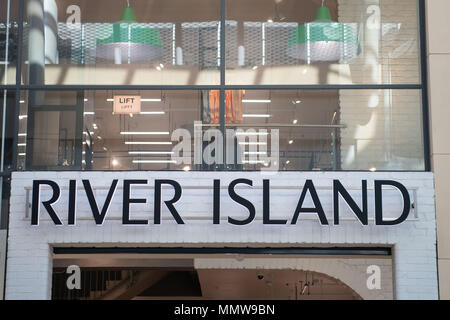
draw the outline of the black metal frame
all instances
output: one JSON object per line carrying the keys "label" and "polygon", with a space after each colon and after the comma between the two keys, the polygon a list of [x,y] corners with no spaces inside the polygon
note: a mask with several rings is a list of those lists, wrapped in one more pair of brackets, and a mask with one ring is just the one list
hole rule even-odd
{"label": "black metal frame", "polygon": [[[20,94],[22,91],[47,90],[65,91],[70,90],[183,90],[220,90],[221,103],[220,104],[220,117],[221,121],[220,128],[224,133],[225,129],[225,90],[236,90],[240,89],[251,90],[283,89],[300,90],[339,90],[378,89],[405,90],[410,89],[421,90],[422,96],[423,136],[425,171],[431,171],[429,112],[427,70],[427,62],[425,0],[418,0],[419,14],[421,80],[421,84],[379,85],[263,85],[226,85],[226,63],[225,59],[226,53],[226,46],[225,48],[226,36],[225,27],[221,27],[221,37],[220,58],[221,62],[220,71],[220,85],[188,85],[184,86],[178,85],[173,86],[137,85],[90,85],[86,86],[80,85],[29,85],[21,83],[23,52],[23,29],[25,0],[19,0],[19,8],[18,17],[19,23],[18,62],[16,68],[16,84],[12,85],[0,85],[0,90],[12,90],[16,91],[15,119],[15,131],[13,148],[13,162],[12,171],[17,170],[17,147],[20,104]],[[226,16],[226,0],[220,0],[220,5],[221,11],[220,16],[221,26],[225,26]],[[406,171],[404,170],[389,170],[392,171]]]}
{"label": "black metal frame", "polygon": [[61,254],[234,254],[257,255],[263,255],[267,254],[274,255],[317,255],[321,256],[326,255],[343,256],[392,256],[392,247],[374,247],[368,246],[366,247],[282,247],[278,248],[274,247],[200,247],[111,247],[54,247],[52,252],[56,255]]}

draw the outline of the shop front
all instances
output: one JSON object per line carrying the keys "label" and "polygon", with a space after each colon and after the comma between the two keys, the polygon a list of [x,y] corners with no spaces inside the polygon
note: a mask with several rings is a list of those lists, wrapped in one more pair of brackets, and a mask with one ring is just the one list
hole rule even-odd
{"label": "shop front", "polygon": [[436,226],[434,200],[434,176],[430,169],[424,29],[424,0],[341,0],[158,0],[152,1],[23,0],[10,2],[0,31],[5,30],[7,53],[0,70],[5,92],[3,126],[11,132],[10,167],[0,171],[11,186],[5,200],[8,217],[5,299],[305,299],[436,299],[438,295],[436,260]]}

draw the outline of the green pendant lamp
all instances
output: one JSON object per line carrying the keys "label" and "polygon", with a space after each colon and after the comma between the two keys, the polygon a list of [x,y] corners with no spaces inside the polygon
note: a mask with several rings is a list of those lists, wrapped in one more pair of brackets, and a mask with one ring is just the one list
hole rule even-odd
{"label": "green pendant lamp", "polygon": [[315,21],[301,25],[292,31],[288,44],[287,55],[293,58],[303,60],[309,64],[312,62],[326,62],[347,61],[358,55],[359,51],[359,43],[356,29],[349,25],[332,21],[330,12],[328,8],[324,6],[324,1],[322,1],[322,5],[318,10]]}
{"label": "green pendant lamp", "polygon": [[[128,7],[124,9],[120,21],[97,30],[96,51],[96,57],[110,60],[114,60],[117,65],[123,62],[138,62],[155,60],[163,56],[163,47],[160,34],[158,30],[147,25],[137,23],[134,11],[129,5],[128,0]],[[105,34],[109,36],[101,37]]]}

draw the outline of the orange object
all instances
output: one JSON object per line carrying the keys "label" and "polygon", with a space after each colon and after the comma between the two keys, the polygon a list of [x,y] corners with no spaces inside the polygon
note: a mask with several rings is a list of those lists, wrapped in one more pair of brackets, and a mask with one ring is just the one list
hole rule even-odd
{"label": "orange object", "polygon": [[[243,112],[242,99],[245,93],[245,90],[227,90],[225,93],[225,104],[226,108],[225,112],[226,122],[230,124],[231,123],[241,123],[243,119]],[[220,120],[220,90],[211,90],[209,94],[210,114],[210,124],[219,124]]]}

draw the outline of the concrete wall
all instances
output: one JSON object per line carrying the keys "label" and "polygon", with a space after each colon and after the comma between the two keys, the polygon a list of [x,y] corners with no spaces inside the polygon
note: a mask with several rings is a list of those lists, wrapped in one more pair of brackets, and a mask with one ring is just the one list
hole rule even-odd
{"label": "concrete wall", "polygon": [[450,81],[450,30],[448,26],[448,12],[450,12],[450,1],[446,0],[426,0],[427,8],[428,46],[429,80],[429,100],[431,132],[432,164],[435,175],[437,231],[440,295],[440,299],[450,299],[450,199],[448,195],[450,188],[450,145],[449,141],[450,133],[449,121],[450,117],[450,93],[448,89]]}
{"label": "concrete wall", "polygon": [[[433,173],[387,173],[323,172],[301,173],[287,172],[265,177],[259,173],[201,172],[15,172],[12,179],[12,186],[6,295],[6,299],[47,299],[51,298],[52,246],[219,246],[287,246],[341,245],[358,246],[371,245],[394,246],[394,277],[395,297],[399,299],[437,299],[436,243],[433,177]],[[177,226],[165,207],[162,212],[163,220],[161,225],[155,226],[152,221],[146,226],[125,226],[121,224],[122,204],[122,190],[117,189],[104,226],[96,226],[83,190],[78,191],[77,226],[55,226],[43,210],[39,226],[33,226],[27,217],[26,195],[34,179],[52,179],[68,187],[68,179],[77,179],[80,186],[82,179],[89,179],[96,190],[97,202],[102,204],[113,179],[120,179],[119,187],[124,179],[148,179],[151,187],[154,183],[153,179],[175,179],[184,187],[182,199],[176,205],[186,224]],[[375,226],[372,219],[367,226],[362,226],[356,219],[343,220],[339,226],[330,225],[321,227],[315,215],[301,214],[298,225],[267,226],[262,225],[262,182],[263,178],[269,178],[273,187],[271,191],[271,212],[274,218],[292,218],[305,179],[313,179],[327,216],[332,216],[332,197],[331,188],[333,179],[340,179],[355,199],[360,199],[361,179],[367,179],[369,188],[373,188],[373,179],[395,179],[406,186],[416,204],[409,220],[398,226]],[[239,189],[239,194],[251,200],[256,206],[257,220],[246,226],[231,226],[224,221],[219,225],[212,225],[212,179],[222,179],[222,186],[226,186],[235,178],[248,178],[254,181],[255,190]],[[133,197],[144,197],[148,199],[146,204],[132,205],[131,218],[151,220],[153,212],[153,189],[133,189]],[[398,216],[402,208],[401,198],[397,190],[384,190],[384,207],[386,216]],[[224,189],[221,195],[223,216],[246,217],[248,212],[230,199]],[[54,206],[66,225],[67,221],[67,190],[63,190],[59,202]],[[373,190],[369,190],[369,217],[374,217]],[[343,201],[340,208],[344,217],[354,218]],[[172,190],[163,190],[163,199],[172,195]],[[313,206],[308,196],[304,206]],[[43,191],[42,201],[51,195]]]}

